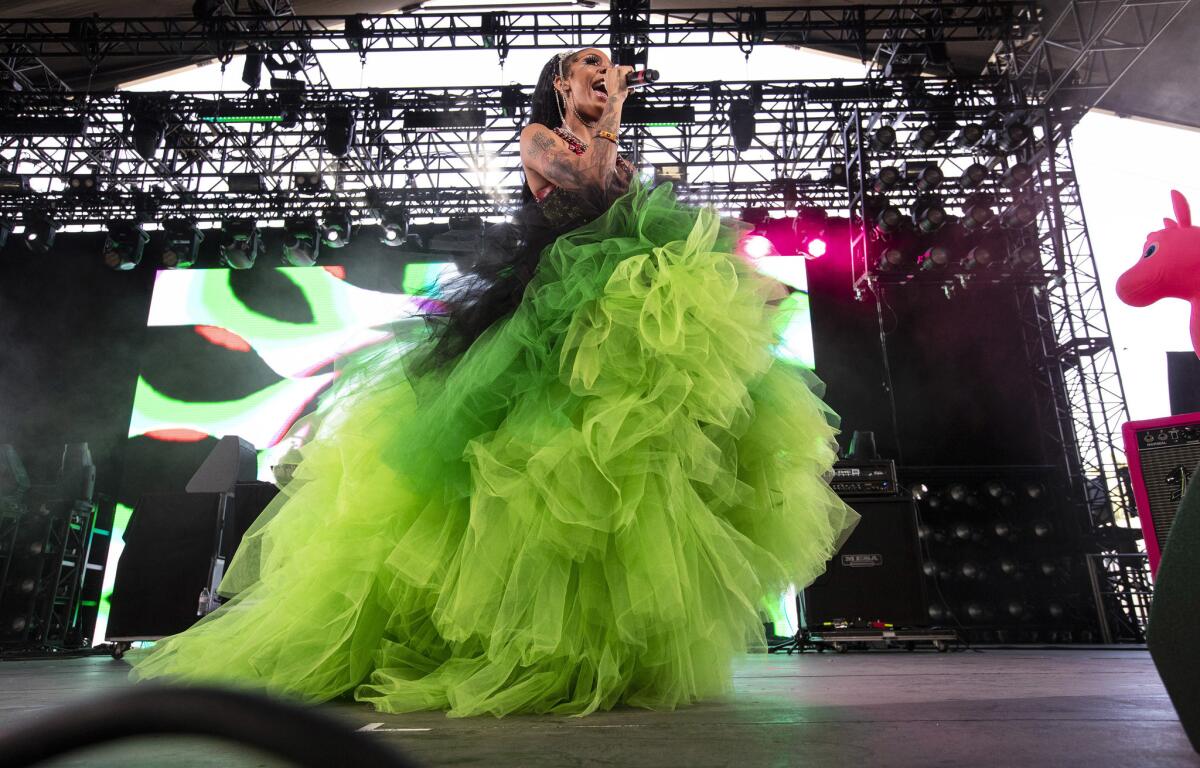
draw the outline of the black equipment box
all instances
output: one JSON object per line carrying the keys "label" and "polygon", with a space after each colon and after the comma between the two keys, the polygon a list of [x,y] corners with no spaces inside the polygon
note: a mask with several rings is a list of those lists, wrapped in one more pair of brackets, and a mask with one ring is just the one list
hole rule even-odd
{"label": "black equipment box", "polygon": [[881,459],[861,461],[840,460],[834,464],[834,475],[830,482],[832,489],[839,495],[845,497],[880,496],[891,496],[897,493],[897,475],[894,461]]}
{"label": "black equipment box", "polygon": [[929,622],[919,545],[915,504],[908,496],[845,499],[862,516],[858,525],[842,548],[831,560],[825,573],[801,594],[803,626],[812,630],[830,624],[852,628],[885,624],[896,628],[929,626]]}

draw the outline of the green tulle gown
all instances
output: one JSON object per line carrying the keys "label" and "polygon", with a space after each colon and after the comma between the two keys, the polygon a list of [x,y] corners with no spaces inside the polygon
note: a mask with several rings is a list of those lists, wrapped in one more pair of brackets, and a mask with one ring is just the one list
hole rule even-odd
{"label": "green tulle gown", "polygon": [[531,713],[584,714],[623,705],[667,710],[729,689],[732,657],[762,639],[762,599],[816,578],[857,518],[821,479],[835,460],[829,412],[797,370],[773,358],[772,283],[731,253],[738,233],[711,212],[677,203],[668,184],[651,189],[637,183],[604,214],[552,242],[516,312],[497,322],[464,353],[448,375],[413,377],[402,363],[359,362],[322,406],[320,426],[289,483],[244,540],[221,589],[237,596],[189,630],[163,641],[135,664],[134,677],[233,683],[316,702],[348,695],[386,712],[445,709],[452,715]]}

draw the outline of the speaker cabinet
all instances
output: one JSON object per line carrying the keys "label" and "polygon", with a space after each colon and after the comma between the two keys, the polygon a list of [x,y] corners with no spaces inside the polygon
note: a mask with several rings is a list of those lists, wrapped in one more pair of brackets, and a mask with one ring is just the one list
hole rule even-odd
{"label": "speaker cabinet", "polygon": [[[124,539],[125,546],[117,567],[107,632],[108,640],[155,639],[182,631],[196,622],[200,594],[208,582],[219,500],[217,493],[147,494],[136,503]],[[234,495],[233,519],[228,520],[223,541],[223,555],[232,557],[245,532],[278,491],[272,484],[256,483],[238,483]]]}
{"label": "speaker cabinet", "polygon": [[873,622],[883,622],[898,627],[927,626],[929,622],[926,603],[917,530],[916,512],[912,498],[906,497],[848,498],[844,500],[861,515],[861,520],[843,547],[830,562],[826,572],[804,591],[802,601],[804,622],[807,627],[818,627],[828,622],[847,622],[852,625],[863,626]]}

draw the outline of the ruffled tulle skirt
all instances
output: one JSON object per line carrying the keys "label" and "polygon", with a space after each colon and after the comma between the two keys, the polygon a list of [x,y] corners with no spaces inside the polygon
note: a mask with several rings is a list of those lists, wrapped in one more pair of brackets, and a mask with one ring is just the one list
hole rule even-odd
{"label": "ruffled tulle skirt", "polygon": [[857,519],[822,480],[835,459],[830,413],[798,370],[774,359],[772,283],[731,253],[737,233],[710,211],[677,204],[669,186],[636,186],[600,218],[559,238],[546,251],[517,311],[491,326],[446,374],[409,375],[410,354],[368,356],[346,370],[319,412],[319,428],[305,446],[293,479],[246,536],[221,589],[237,596],[186,632],[165,640],[135,663],[134,677],[239,684],[317,702],[348,695],[388,712],[443,709],[454,715],[542,712],[583,714],[620,705],[668,709],[727,690],[732,657],[762,639],[762,598],[814,580]]}

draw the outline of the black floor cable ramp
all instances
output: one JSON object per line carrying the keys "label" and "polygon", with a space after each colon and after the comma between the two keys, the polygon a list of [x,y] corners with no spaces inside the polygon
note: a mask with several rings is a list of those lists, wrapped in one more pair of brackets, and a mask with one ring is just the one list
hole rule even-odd
{"label": "black floor cable ramp", "polygon": [[0,768],[23,768],[87,748],[139,736],[168,735],[209,737],[249,747],[300,766],[323,768],[342,766],[360,768],[416,768],[416,763],[366,735],[354,732],[347,726],[313,708],[286,703],[257,694],[202,687],[180,688],[156,685],[140,685],[136,688],[39,713],[36,717],[18,721],[0,730]]}

